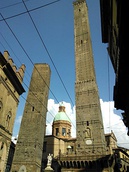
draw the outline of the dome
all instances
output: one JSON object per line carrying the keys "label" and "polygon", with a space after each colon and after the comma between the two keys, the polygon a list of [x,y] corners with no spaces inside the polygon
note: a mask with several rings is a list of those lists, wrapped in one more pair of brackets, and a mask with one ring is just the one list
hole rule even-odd
{"label": "dome", "polygon": [[54,119],[53,122],[57,121],[62,120],[66,121],[71,122],[65,111],[65,109],[64,102],[60,102],[62,103],[59,103],[59,110],[57,114],[56,114]]}
{"label": "dome", "polygon": [[62,112],[58,112],[55,117],[53,121],[55,122],[56,121],[63,120],[71,122],[70,121],[70,120],[66,114],[67,113],[60,111]]}

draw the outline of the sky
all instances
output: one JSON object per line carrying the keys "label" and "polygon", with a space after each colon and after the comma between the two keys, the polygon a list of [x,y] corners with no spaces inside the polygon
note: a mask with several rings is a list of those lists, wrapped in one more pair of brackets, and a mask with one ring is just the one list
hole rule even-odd
{"label": "sky", "polygon": [[[21,64],[25,64],[26,68],[25,74],[23,82],[23,86],[26,92],[21,95],[19,101],[13,133],[14,137],[18,135],[21,120],[23,113],[26,98],[34,65],[36,63],[46,63],[50,65],[51,71],[51,77],[49,94],[47,120],[47,134],[51,134],[51,126],[54,117],[58,111],[59,102],[63,101],[66,106],[66,113],[70,116],[72,123],[72,136],[76,137],[75,97],[75,67],[74,44],[74,27],[73,4],[73,0],[25,0],[24,3],[20,0],[5,0],[0,3],[0,50],[2,53],[7,49],[16,66],[19,68]],[[118,146],[129,148],[129,138],[127,135],[127,130],[122,121],[121,112],[114,108],[113,95],[113,87],[115,83],[115,77],[114,73],[107,50],[107,44],[102,43],[101,31],[100,8],[99,0],[87,0],[89,15],[89,19],[93,52],[96,77],[99,93],[102,115],[103,116],[104,128],[105,134],[113,131],[117,139]]]}

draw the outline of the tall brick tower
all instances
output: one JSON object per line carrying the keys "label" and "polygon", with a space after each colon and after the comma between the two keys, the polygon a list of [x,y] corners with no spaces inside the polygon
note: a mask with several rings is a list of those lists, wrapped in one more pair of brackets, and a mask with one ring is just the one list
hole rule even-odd
{"label": "tall brick tower", "polygon": [[8,51],[4,51],[4,52],[3,56],[1,52],[0,53],[0,172],[5,172],[6,168],[7,161],[9,150],[11,144],[12,132],[13,130],[16,113],[17,108],[19,101],[19,96],[25,91],[22,85],[23,78],[25,70],[25,66],[23,63],[19,69],[15,66],[12,57],[11,59]]}
{"label": "tall brick tower", "polygon": [[50,74],[51,74],[49,65],[45,64],[35,64],[32,75],[30,85],[26,102],[22,120],[21,124],[17,143],[15,152],[11,171],[13,171],[11,172],[22,170],[20,171],[36,172],[40,172],[41,168],[42,154],[44,138],[45,130],[46,126],[46,118],[47,108],[48,96],[50,81]]}
{"label": "tall brick tower", "polygon": [[81,155],[85,154],[90,155],[103,155],[106,153],[105,144],[105,139],[103,126],[103,122],[101,112],[100,103],[95,73],[94,67],[94,63],[92,49],[89,24],[88,17],[88,10],[87,5],[85,0],[77,0],[73,3],[74,7],[74,25],[75,53],[76,75],[75,92],[76,96],[76,115],[77,145],[76,143],[77,154],[81,154]]}

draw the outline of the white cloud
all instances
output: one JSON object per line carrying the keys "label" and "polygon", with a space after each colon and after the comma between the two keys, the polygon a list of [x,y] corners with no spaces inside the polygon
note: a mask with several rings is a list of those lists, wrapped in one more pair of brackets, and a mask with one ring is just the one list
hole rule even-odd
{"label": "white cloud", "polygon": [[[104,129],[105,133],[110,133],[112,129],[117,139],[117,142],[118,146],[127,148],[128,150],[129,148],[129,136],[127,136],[127,129],[124,124],[122,120],[121,114],[121,111],[117,111],[114,107],[114,103],[113,101],[109,102],[104,102],[101,98],[100,100],[101,108],[103,120],[104,125]],[[46,132],[47,135],[51,135],[52,133],[52,123],[54,118],[58,111],[59,105],[60,104],[56,104],[53,99],[49,99],[48,102],[48,107],[47,118],[46,125],[47,123]],[[76,123],[75,106],[72,108],[70,103],[64,102],[63,102],[66,108],[66,114],[67,114],[71,121],[72,125],[71,133],[72,137],[76,137]],[[18,116],[16,120],[15,126],[19,125],[19,127],[21,122],[22,116]]]}
{"label": "white cloud", "polygon": [[119,111],[114,108],[114,103],[113,101],[109,102],[105,102],[101,99],[100,98],[101,109],[103,118],[104,128],[105,133],[110,133],[111,131],[111,129],[114,133],[117,139],[117,142],[118,146],[128,148],[129,150],[129,136],[127,134],[127,129],[124,124],[122,120],[121,112],[123,111]]}
{"label": "white cloud", "polygon": [[[120,111],[116,111],[116,110],[114,107],[114,103],[113,101],[109,102],[104,102],[101,98],[100,100],[101,108],[103,120],[104,125],[104,129],[105,133],[110,133],[112,129],[117,139],[118,146],[124,147],[129,149],[129,136],[127,136],[127,129],[124,124],[122,120],[122,118],[120,114]],[[59,104],[56,104],[53,99],[49,99],[48,102],[48,107],[47,120],[46,124],[47,123],[46,133],[47,135],[52,134],[52,123],[54,118],[58,111]],[[76,137],[76,122],[75,111],[75,107],[72,108],[70,103],[64,102],[64,104],[66,108],[66,113],[69,117],[72,123],[72,131],[71,133],[72,137]]]}
{"label": "white cloud", "polygon": [[20,124],[22,119],[22,115],[21,115],[17,117],[15,122],[18,124]]}

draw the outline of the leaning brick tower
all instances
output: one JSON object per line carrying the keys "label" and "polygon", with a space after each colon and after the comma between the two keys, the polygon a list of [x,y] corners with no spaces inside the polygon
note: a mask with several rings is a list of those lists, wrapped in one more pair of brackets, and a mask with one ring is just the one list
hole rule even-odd
{"label": "leaning brick tower", "polygon": [[77,154],[80,155],[88,155],[93,157],[98,156],[102,156],[106,154],[105,139],[104,133],[103,122],[101,112],[99,96],[95,73],[93,56],[92,49],[91,39],[90,34],[90,30],[88,18],[88,8],[85,0],[77,0],[73,3],[74,9],[74,28],[75,50],[75,54],[76,76],[75,88],[76,106],[76,124],[77,140],[76,144]]}
{"label": "leaning brick tower", "polygon": [[46,120],[47,106],[49,89],[50,81],[50,75],[51,73],[50,68],[48,64],[35,64],[34,67],[32,75],[30,84],[27,98],[25,106],[21,124],[17,143],[15,152],[11,171],[13,171],[11,172],[22,170],[20,171],[35,172],[40,172],[41,168],[42,154],[44,138],[46,124]]}

